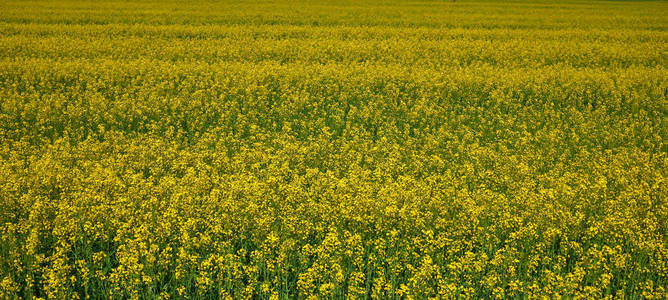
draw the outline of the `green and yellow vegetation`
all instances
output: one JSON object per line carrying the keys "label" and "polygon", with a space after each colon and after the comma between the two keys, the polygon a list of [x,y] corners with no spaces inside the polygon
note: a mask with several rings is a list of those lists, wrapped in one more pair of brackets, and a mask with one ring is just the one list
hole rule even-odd
{"label": "green and yellow vegetation", "polygon": [[511,2],[435,1],[36,1],[2,0],[0,10],[0,298],[97,299],[207,299],[211,298],[312,299],[540,298],[668,298],[668,2],[563,1]]}

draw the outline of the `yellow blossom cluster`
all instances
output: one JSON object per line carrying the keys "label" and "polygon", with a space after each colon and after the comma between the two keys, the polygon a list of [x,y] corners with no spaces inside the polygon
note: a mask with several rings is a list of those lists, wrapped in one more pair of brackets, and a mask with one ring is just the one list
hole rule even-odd
{"label": "yellow blossom cluster", "polygon": [[668,3],[647,1],[439,1],[435,0],[305,1],[157,1],[3,0],[0,4],[0,299],[272,299],[631,298],[668,299]]}

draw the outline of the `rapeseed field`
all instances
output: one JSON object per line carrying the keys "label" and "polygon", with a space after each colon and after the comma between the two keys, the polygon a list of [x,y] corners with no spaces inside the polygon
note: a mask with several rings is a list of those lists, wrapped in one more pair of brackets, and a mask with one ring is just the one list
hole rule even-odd
{"label": "rapeseed field", "polygon": [[668,3],[657,1],[418,1],[386,0],[149,1],[1,0],[0,5],[0,299],[392,299],[563,298],[668,299]]}

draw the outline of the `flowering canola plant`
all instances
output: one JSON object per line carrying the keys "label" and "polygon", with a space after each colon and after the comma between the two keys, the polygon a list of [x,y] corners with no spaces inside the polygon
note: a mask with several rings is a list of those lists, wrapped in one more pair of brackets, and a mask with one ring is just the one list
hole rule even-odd
{"label": "flowering canola plant", "polygon": [[544,298],[668,298],[668,4],[664,2],[518,1],[236,1],[5,1],[0,2],[0,299],[311,299]]}

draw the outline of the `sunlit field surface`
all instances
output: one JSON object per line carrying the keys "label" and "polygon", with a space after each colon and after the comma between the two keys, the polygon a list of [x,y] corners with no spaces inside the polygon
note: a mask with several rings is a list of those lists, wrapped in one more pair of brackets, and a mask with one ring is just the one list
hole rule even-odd
{"label": "sunlit field surface", "polygon": [[0,298],[110,299],[295,299],[558,298],[668,298],[668,3],[639,1],[480,2],[466,1],[115,1],[1,1],[0,6]]}

